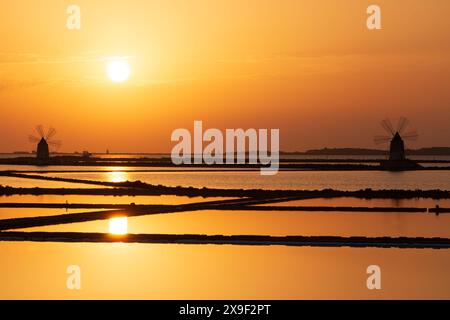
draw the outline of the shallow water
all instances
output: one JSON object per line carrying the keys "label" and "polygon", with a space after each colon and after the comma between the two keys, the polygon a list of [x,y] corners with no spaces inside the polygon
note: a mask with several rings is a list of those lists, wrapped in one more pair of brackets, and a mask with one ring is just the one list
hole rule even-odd
{"label": "shallow water", "polygon": [[201,197],[173,196],[169,195],[155,196],[108,196],[86,195],[41,195],[37,196],[33,195],[12,195],[10,196],[0,196],[0,203],[12,203],[16,202],[25,203],[58,203],[65,204],[66,202],[70,204],[132,204],[130,203],[147,205],[154,204],[165,204],[169,205],[182,204],[230,199],[232,198],[212,197],[205,198]]}
{"label": "shallow water", "polygon": [[[276,246],[256,247],[245,246],[117,244],[29,243],[16,243],[6,242],[1,244],[0,284],[0,299],[56,298],[61,299],[233,299],[411,299],[415,298],[440,299],[449,297],[450,280],[448,273],[450,266],[450,255],[448,250],[317,248],[297,248]],[[382,273],[382,290],[368,290],[366,286],[368,265],[379,265]],[[81,290],[68,290],[66,284],[68,275],[66,271],[69,265],[78,265],[81,271]]]}
{"label": "shallow water", "polygon": [[[107,243],[60,243],[0,242],[0,299],[17,298],[70,298],[189,299],[299,299],[354,298],[361,299],[450,298],[450,250],[285,247],[280,246],[178,245]],[[126,220],[127,233],[210,234],[227,234],[379,236],[450,237],[450,214],[435,215],[427,213],[289,212],[226,211],[205,210],[192,212],[133,217]],[[56,173],[47,175],[108,181],[139,180],[154,184],[228,188],[313,189],[331,188],[345,190],[356,190],[368,187],[376,189],[450,189],[450,171],[425,171],[398,173],[378,172],[281,172],[275,177],[263,177],[257,172],[227,172],[126,173],[115,167],[116,173]],[[176,204],[218,200],[219,198],[160,196],[52,196],[15,196],[0,197],[0,202],[75,203],[152,204]],[[414,199],[403,200],[338,198],[301,200],[273,204],[278,205],[433,207],[438,204],[442,207],[450,207],[450,200]],[[24,229],[30,231],[110,232],[110,220],[95,221]],[[66,213],[65,209],[32,209],[0,208],[0,218],[23,217]],[[367,290],[367,267],[374,264],[379,265],[382,271],[382,290]],[[66,289],[68,265],[79,265],[82,273],[82,290]],[[73,184],[48,181],[18,179],[10,182],[17,186],[77,186]],[[82,209],[69,209],[69,213],[93,211]],[[0,176],[0,185],[7,181]]]}
{"label": "shallow water", "polygon": [[378,189],[417,189],[428,190],[437,189],[450,190],[450,171],[419,171],[397,172],[371,171],[281,171],[276,176],[263,176],[257,171],[249,172],[134,172],[117,171],[113,173],[52,173],[48,176],[119,182],[124,181],[134,181],[139,180],[150,184],[172,186],[190,186],[199,188],[203,187],[232,189],[233,188],[256,189],[309,189],[309,190],[330,188],[340,190],[358,190],[367,188]]}
{"label": "shallow water", "polygon": [[441,208],[450,207],[450,199],[437,199],[423,198],[401,199],[385,199],[381,198],[369,199],[346,197],[341,197],[339,198],[320,198],[296,200],[264,204],[260,204],[259,206],[325,206],[334,207],[338,206],[359,207],[385,207],[402,208],[406,207],[413,208],[433,208],[438,204]]}
{"label": "shallow water", "polygon": [[[232,211],[225,211],[206,210],[193,212],[173,213],[127,218],[127,227],[128,233],[174,234],[203,234],[214,235],[218,234],[231,235],[271,235],[275,236],[298,235],[310,236],[314,235],[325,236],[366,236],[370,237],[385,236],[397,237],[401,236],[418,237],[450,237],[450,215],[437,215],[424,213],[375,213],[353,212],[349,213],[311,212],[291,212]],[[110,232],[109,220],[94,221],[32,228],[22,231],[81,232]]]}
{"label": "shallow water", "polygon": [[[44,180],[28,179],[13,177],[0,177],[0,185],[5,186],[15,187],[30,188],[36,187],[45,188],[98,188],[99,186],[88,184],[73,183],[56,181],[48,181]],[[101,186],[104,188],[109,188],[106,186]]]}

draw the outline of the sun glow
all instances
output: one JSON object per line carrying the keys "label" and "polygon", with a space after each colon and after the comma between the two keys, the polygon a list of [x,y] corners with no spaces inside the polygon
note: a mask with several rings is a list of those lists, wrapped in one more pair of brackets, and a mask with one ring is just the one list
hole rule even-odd
{"label": "sun glow", "polygon": [[128,233],[128,218],[126,217],[117,217],[109,219],[109,233],[115,235],[124,235]]}
{"label": "sun glow", "polygon": [[106,68],[107,74],[110,80],[114,82],[119,83],[126,81],[129,79],[131,73],[131,69],[129,64],[126,58],[125,58],[115,57],[117,58],[112,58],[108,59],[107,66]]}
{"label": "sun glow", "polygon": [[127,173],[122,171],[111,171],[113,172],[108,172],[106,175],[108,181],[111,182],[120,183],[118,182],[123,182],[127,181],[127,177],[128,177]]}

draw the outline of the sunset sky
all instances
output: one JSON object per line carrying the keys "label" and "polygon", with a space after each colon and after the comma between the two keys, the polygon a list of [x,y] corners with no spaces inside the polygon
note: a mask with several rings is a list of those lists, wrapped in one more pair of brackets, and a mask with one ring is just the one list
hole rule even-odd
{"label": "sunset sky", "polygon": [[[169,137],[175,128],[193,129],[193,120],[202,120],[205,128],[280,128],[280,149],[288,151],[327,147],[375,147],[372,137],[383,132],[378,122],[385,118],[408,117],[420,136],[410,147],[450,146],[450,0],[379,0],[375,2],[360,0],[232,0],[222,1],[200,0],[70,0],[18,0],[0,2],[0,152],[34,149],[27,137],[37,124],[55,127],[63,144],[61,151],[122,152],[170,152],[173,145]],[[109,58],[118,56],[127,60],[131,69],[130,79],[120,83],[112,82],[106,71]],[[366,8],[374,2],[382,9],[382,31],[366,29]],[[67,30],[68,4],[78,4],[81,9],[81,30]]]}

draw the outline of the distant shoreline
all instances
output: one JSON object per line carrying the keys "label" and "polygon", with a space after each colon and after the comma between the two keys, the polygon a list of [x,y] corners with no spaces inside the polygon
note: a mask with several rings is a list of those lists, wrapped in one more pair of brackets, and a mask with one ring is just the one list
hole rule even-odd
{"label": "distant shoreline", "polygon": [[[280,151],[280,155],[292,155],[315,156],[313,155],[322,156],[386,156],[389,151],[381,149],[359,148],[328,148],[326,147],[321,149],[312,149],[304,151]],[[413,149],[407,149],[406,154],[410,156],[450,156],[450,147],[423,147],[425,148]],[[111,153],[93,152],[91,156],[155,156],[170,157],[170,153],[158,152],[115,152]],[[0,152],[0,155],[14,155],[18,156],[23,155],[33,155],[36,153],[24,151],[16,151],[14,152]],[[81,156],[83,152],[56,152],[55,155],[66,156]]]}
{"label": "distant shoreline", "polygon": [[[215,170],[258,170],[265,165],[257,164],[225,164],[227,163],[210,165],[204,164],[185,164],[177,165],[173,164],[170,157],[120,157],[104,158],[91,156],[85,157],[79,156],[54,156],[44,162],[40,161],[34,157],[10,157],[0,158],[0,166],[4,165],[17,166],[34,166],[42,168],[53,166],[96,167],[126,167],[178,169],[202,170],[206,169]],[[384,171],[387,169],[382,166],[383,158],[364,159],[346,158],[348,159],[319,158],[299,159],[281,158],[279,161],[279,171],[371,171],[376,170]],[[450,159],[414,159],[414,163],[421,164],[414,167],[403,168],[390,171],[407,170],[450,170]],[[14,171],[16,169],[7,169]]]}

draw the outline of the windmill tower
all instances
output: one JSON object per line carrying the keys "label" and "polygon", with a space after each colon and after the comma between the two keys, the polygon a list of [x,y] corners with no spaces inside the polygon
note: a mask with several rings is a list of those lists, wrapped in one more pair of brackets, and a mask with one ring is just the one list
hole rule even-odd
{"label": "windmill tower", "polygon": [[49,160],[50,156],[49,147],[47,142],[45,138],[42,137],[37,146],[37,150],[36,155],[37,153],[37,159],[40,160],[44,161]]}
{"label": "windmill tower", "polygon": [[29,136],[29,141],[33,143],[37,143],[36,152],[36,157],[39,162],[45,162],[49,161],[50,157],[50,146],[56,149],[60,147],[61,143],[60,141],[51,139],[56,135],[56,130],[50,127],[46,133],[41,124],[35,127],[35,133],[30,135]]}
{"label": "windmill tower", "polygon": [[389,158],[389,160],[405,160],[406,158],[405,153],[404,142],[402,138],[398,132],[396,132],[392,139],[390,143]]}
{"label": "windmill tower", "polygon": [[390,120],[386,119],[381,122],[381,125],[388,135],[386,136],[376,136],[374,140],[376,144],[386,143],[389,142],[389,156],[388,160],[382,162],[381,166],[386,169],[393,170],[401,170],[419,168],[420,166],[415,162],[406,158],[405,149],[405,140],[418,140],[418,135],[416,131],[405,132],[405,131],[409,125],[409,121],[403,117],[398,120],[397,128],[395,129]]}

